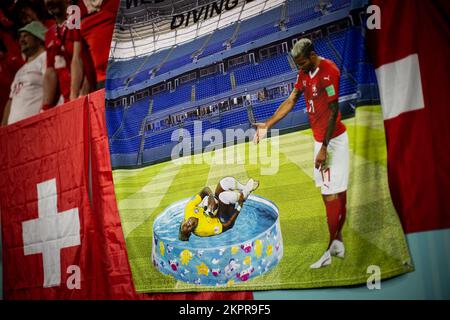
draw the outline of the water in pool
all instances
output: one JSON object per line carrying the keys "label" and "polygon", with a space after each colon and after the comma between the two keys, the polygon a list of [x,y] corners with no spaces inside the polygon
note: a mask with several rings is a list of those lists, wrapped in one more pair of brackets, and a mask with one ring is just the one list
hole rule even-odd
{"label": "water in pool", "polygon": [[236,220],[233,228],[219,235],[208,237],[199,237],[192,234],[188,242],[178,240],[179,227],[184,217],[184,207],[190,199],[181,200],[169,206],[155,219],[153,226],[153,234],[152,257],[153,264],[161,273],[172,276],[178,280],[197,285],[219,286],[223,285],[230,286],[238,282],[244,282],[269,271],[277,265],[283,254],[282,238],[278,216],[278,208],[268,200],[258,196],[251,195],[244,204],[241,212]]}

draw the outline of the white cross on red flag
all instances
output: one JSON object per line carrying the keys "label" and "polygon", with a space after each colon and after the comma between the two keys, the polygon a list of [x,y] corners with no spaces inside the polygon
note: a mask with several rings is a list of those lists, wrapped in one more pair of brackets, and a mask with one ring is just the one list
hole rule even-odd
{"label": "white cross on red flag", "polygon": [[447,21],[450,14],[450,2],[446,0],[427,1],[419,0],[372,0],[371,5],[378,5],[381,10],[381,29],[369,31],[368,36],[369,51],[373,56],[380,92],[387,142],[389,182],[392,198],[406,232],[412,232],[444,228],[450,227],[450,204],[447,193],[450,188],[450,153],[448,149],[450,142],[450,110],[449,106],[450,96],[450,48],[449,44],[450,26]]}
{"label": "white cross on red flag", "polygon": [[88,160],[85,156],[88,152],[89,145],[86,140],[83,124],[88,123],[85,98],[50,111],[25,120],[0,130],[0,198],[3,234],[3,255],[4,295],[6,299],[54,299],[104,297],[102,291],[105,287],[104,277],[100,265],[94,262],[101,254],[98,235],[94,229],[102,227],[95,224],[93,220],[94,216],[89,202],[88,189]]}

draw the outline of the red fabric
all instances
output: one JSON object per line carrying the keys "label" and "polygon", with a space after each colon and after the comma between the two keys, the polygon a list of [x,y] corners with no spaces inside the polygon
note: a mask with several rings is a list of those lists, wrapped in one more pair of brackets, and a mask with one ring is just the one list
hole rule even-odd
{"label": "red fabric", "polygon": [[394,62],[414,53],[418,54],[425,109],[403,113],[396,117],[385,121],[388,158],[388,177],[392,198],[404,228],[407,233],[450,227],[450,203],[447,199],[450,188],[450,153],[448,149],[450,142],[450,127],[448,123],[450,112],[448,105],[450,98],[450,63],[448,58],[450,54],[449,38],[450,28],[448,21],[450,14],[450,3],[446,0],[429,1],[415,0],[408,1],[407,6],[402,0],[375,0],[371,2],[381,7],[381,29],[368,32],[368,42],[376,69],[387,63]]}
{"label": "red fabric", "polygon": [[[86,135],[82,124],[87,122],[86,115],[85,99],[74,102],[0,129],[0,201],[2,222],[3,260],[3,282],[5,299],[76,299],[100,296],[105,289],[101,274],[107,270],[100,270],[97,260],[100,256],[98,250],[96,228],[93,221],[93,214],[89,204],[87,180]],[[58,213],[78,207],[81,244],[60,249],[60,262],[61,278],[60,285],[44,289],[43,254],[24,255],[23,223],[38,218],[39,214],[37,199],[37,184],[50,179],[56,179]],[[68,277],[67,269],[71,264],[81,267],[81,290],[69,290],[66,285]]]}
{"label": "red fabric", "polygon": [[48,29],[52,28],[55,24],[56,23],[54,19],[47,19],[43,21],[42,22],[47,29]]}
{"label": "red fabric", "polygon": [[88,47],[95,69],[97,83],[106,80],[106,72],[109,55],[109,50],[105,50],[105,48],[110,48],[115,23],[117,10],[119,2],[118,0],[104,0],[100,11],[91,14],[84,17],[81,22],[81,33]]}
{"label": "red fabric", "polygon": [[[300,69],[295,87],[299,91],[303,92],[305,99],[310,123],[313,133],[315,141],[322,142],[325,137],[329,119],[331,112],[329,108],[329,103],[338,99],[339,93],[339,85],[340,73],[335,63],[327,59],[322,59],[319,64],[317,73],[312,79],[309,74]],[[341,115],[339,111],[332,138],[336,137],[345,132],[345,126],[341,121]],[[326,88],[331,85],[334,87],[334,94],[329,96],[327,93]]]}

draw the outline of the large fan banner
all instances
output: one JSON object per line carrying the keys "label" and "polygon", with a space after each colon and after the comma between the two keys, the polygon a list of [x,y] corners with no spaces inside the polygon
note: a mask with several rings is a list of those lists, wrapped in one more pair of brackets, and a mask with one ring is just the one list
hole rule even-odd
{"label": "large fan banner", "polygon": [[[106,82],[106,118],[115,192],[134,285],[138,292],[233,291],[323,287],[365,284],[375,273],[384,279],[412,271],[413,267],[400,221],[391,199],[387,174],[387,150],[382,111],[376,74],[366,49],[366,9],[349,0],[320,1],[272,0],[202,1],[196,6],[174,7],[161,1],[152,11],[152,5],[128,0],[121,2],[112,42]],[[417,62],[412,56],[406,63],[416,70]]]}

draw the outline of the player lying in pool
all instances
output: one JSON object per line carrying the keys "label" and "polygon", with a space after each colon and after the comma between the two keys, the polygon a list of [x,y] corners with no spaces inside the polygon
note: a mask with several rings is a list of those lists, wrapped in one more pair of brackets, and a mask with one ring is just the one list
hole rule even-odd
{"label": "player lying in pool", "polygon": [[233,177],[226,177],[221,179],[216,188],[214,194],[209,187],[203,188],[200,193],[196,195],[194,199],[190,200],[186,205],[184,219],[179,230],[179,239],[183,241],[188,241],[191,234],[193,233],[198,236],[203,237],[207,237],[219,234],[233,227],[235,221],[240,212],[244,202],[252,191],[256,190],[259,185],[258,181],[251,179],[244,186]]}

